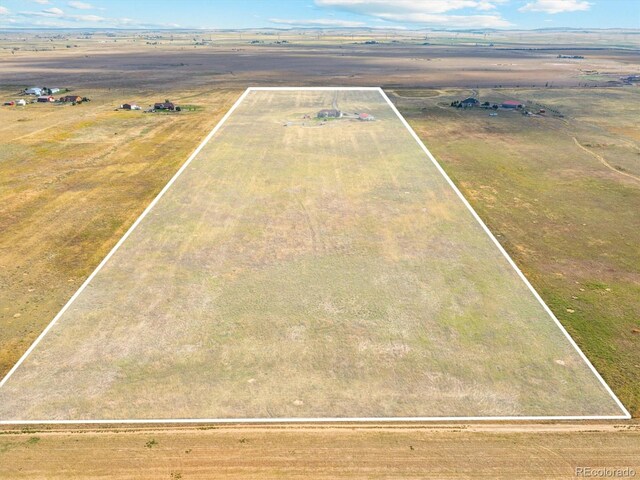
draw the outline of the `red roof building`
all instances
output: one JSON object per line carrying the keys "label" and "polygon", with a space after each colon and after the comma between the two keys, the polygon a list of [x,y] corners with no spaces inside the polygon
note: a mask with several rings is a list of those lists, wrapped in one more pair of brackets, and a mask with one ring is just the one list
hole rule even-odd
{"label": "red roof building", "polygon": [[372,121],[376,119],[370,114],[366,113],[365,113],[360,113],[358,116],[359,120],[364,121]]}

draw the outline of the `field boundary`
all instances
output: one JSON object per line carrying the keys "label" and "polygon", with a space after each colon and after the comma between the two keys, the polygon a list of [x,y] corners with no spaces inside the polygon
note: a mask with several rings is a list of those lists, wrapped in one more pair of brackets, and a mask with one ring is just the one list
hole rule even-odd
{"label": "field boundary", "polygon": [[463,195],[392,102],[381,87],[248,87],[218,123],[186,160],[179,169],[78,289],[0,382],[0,389],[5,384],[104,266],[194,159],[228,119],[251,91],[377,91],[396,115],[410,134],[457,195],[544,309],[621,410],[622,415],[548,416],[477,416],[403,417],[333,417],[311,418],[239,418],[185,419],[96,419],[70,420],[0,420],[0,425],[55,424],[128,424],[227,423],[303,423],[388,422],[489,421],[530,421],[553,420],[611,420],[632,419],[631,415],[550,309]]}

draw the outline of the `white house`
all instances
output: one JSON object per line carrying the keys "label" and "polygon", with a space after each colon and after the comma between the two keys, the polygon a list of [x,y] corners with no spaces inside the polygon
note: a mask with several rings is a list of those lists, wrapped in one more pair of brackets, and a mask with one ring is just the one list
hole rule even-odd
{"label": "white house", "polygon": [[17,106],[24,106],[26,105],[26,101],[23,99],[18,99],[20,100],[16,100],[16,102],[15,102]]}
{"label": "white house", "polygon": [[33,87],[25,89],[24,93],[27,95],[32,95],[41,96],[43,92],[42,93],[42,88],[38,87]]}

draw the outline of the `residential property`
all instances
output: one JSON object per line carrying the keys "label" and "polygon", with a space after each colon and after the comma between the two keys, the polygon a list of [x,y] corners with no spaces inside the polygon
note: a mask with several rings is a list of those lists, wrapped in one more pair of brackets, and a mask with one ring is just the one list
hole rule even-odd
{"label": "residential property", "polygon": [[42,95],[44,96],[40,96],[37,98],[37,102],[41,103],[45,103],[54,102],[55,100],[55,98],[53,96],[49,95]]}
{"label": "residential property", "polygon": [[83,97],[76,95],[68,95],[63,97],[62,97],[58,100],[63,103],[78,103],[82,102],[83,98]]}
{"label": "residential property", "polygon": [[322,109],[324,110],[320,110],[317,114],[317,118],[341,118],[343,113],[339,110],[335,109]]}
{"label": "residential property", "polygon": [[461,106],[464,107],[474,107],[479,105],[479,100],[475,98],[471,97],[468,97],[460,102]]}
{"label": "residential property", "polygon": [[38,87],[32,87],[24,90],[24,94],[29,95],[41,96],[43,93],[43,92],[42,88]]}
{"label": "residential property", "polygon": [[174,111],[176,107],[175,106],[172,102],[166,101],[165,102],[161,102],[157,103],[154,104],[154,110],[163,110]]}
{"label": "residential property", "polygon": [[361,113],[358,115],[358,119],[362,121],[371,121],[375,120],[375,117],[373,115],[366,113]]}
{"label": "residential property", "polygon": [[501,106],[502,108],[515,109],[525,108],[523,104],[517,101],[511,100],[507,100],[503,102],[502,101]]}

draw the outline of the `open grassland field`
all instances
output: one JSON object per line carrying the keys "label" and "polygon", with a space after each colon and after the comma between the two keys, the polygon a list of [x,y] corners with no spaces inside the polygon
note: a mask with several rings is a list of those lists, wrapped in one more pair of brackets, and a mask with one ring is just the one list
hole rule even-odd
{"label": "open grassland field", "polygon": [[[397,117],[379,91],[251,91],[139,225],[0,390],[0,420],[48,420],[218,418],[313,418],[621,415],[621,410]],[[324,122],[314,118],[317,111],[335,104],[345,112],[368,112],[376,117],[372,123],[346,118]]]}
{"label": "open grassland field", "polygon": [[640,471],[640,438],[636,425],[439,425],[427,426],[405,425],[393,427],[387,425],[328,427],[301,426],[261,428],[253,426],[233,427],[119,429],[32,430],[4,431],[0,436],[0,477],[14,479],[101,479],[105,478],[169,480],[184,479],[351,479],[374,478],[411,480],[438,479],[575,479],[577,467],[591,467],[593,472],[618,467]]}
{"label": "open grassland field", "polygon": [[[518,100],[537,108],[547,108],[546,116],[527,117],[515,112],[501,111],[497,117],[490,117],[487,110],[458,110],[448,106],[453,99],[463,98],[472,92],[461,90],[430,90],[430,95],[398,90],[391,97],[486,222],[588,356],[633,414],[640,413],[640,163],[640,91],[636,88],[597,90],[589,89],[483,89],[477,92],[481,101]],[[563,118],[554,116],[550,109],[556,110]]]}
{"label": "open grassland field", "polygon": [[[35,104],[20,108],[5,107],[1,110],[0,141],[0,373],[6,373],[146,206],[242,92],[225,91],[199,92],[202,109],[177,115],[153,115],[140,112],[115,112],[113,107],[132,99],[144,106],[158,98],[139,91],[92,90],[83,94],[92,97],[91,102],[75,106]],[[193,92],[184,91],[171,98],[191,104]],[[6,96],[15,92],[2,90]]]}

